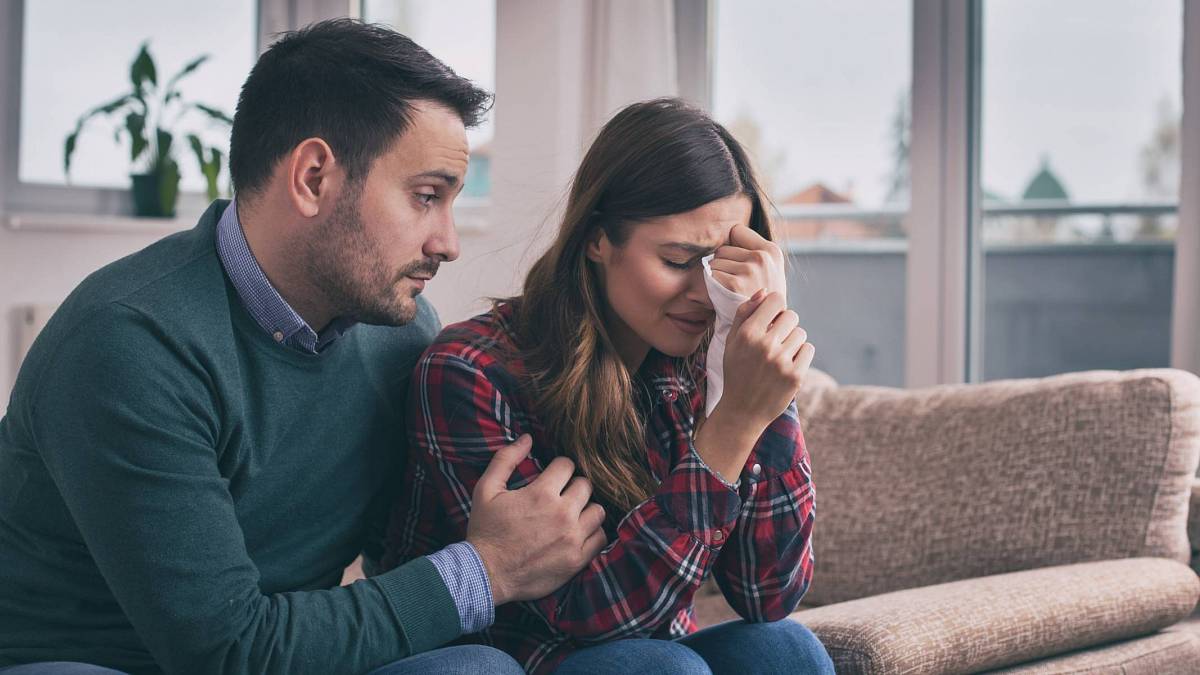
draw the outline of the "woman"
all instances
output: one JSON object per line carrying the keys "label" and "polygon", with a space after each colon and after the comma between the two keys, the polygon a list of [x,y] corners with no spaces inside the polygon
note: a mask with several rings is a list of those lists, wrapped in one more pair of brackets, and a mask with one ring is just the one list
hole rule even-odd
{"label": "woman", "polygon": [[[532,268],[520,296],[496,302],[491,312],[446,328],[416,367],[409,411],[410,449],[406,480],[409,497],[392,514],[389,563],[395,564],[464,538],[471,494],[491,454],[523,434],[532,435],[533,449],[509,485],[526,485],[557,456],[567,456],[593,486],[593,498],[605,508],[608,546],[568,584],[541,600],[500,606],[492,628],[471,637],[508,651],[531,672],[662,672],[669,661],[681,672],[832,669],[828,656],[810,631],[784,618],[797,606],[812,577],[813,492],[810,469],[793,399],[814,354],[796,315],[784,306],[783,254],[772,241],[765,201],[742,148],[718,123],[676,99],[661,99],[628,106],[602,129],[577,172],[557,240]],[[701,259],[712,253],[712,279],[746,297],[724,342],[724,394],[706,419],[706,353],[715,320]],[[742,620],[697,633],[691,610],[695,591],[711,575]]]}

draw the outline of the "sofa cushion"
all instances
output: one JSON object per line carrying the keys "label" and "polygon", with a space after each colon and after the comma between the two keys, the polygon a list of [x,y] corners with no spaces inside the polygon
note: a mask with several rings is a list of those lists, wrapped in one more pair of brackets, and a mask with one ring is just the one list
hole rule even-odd
{"label": "sofa cushion", "polygon": [[819,605],[901,589],[1031,568],[1113,558],[1156,556],[1188,563],[1190,555],[1186,524],[1192,480],[1200,460],[1200,378],[1179,369],[1149,369],[1120,372],[1094,371],[1041,378],[909,390],[861,386],[806,386],[797,397],[816,487],[815,578],[804,602]]}
{"label": "sofa cushion", "polygon": [[1194,478],[1192,482],[1188,519],[1188,536],[1191,547],[1192,563],[1193,569],[1200,573],[1200,478]]}
{"label": "sofa cushion", "polygon": [[838,673],[914,673],[973,672],[1016,664],[1151,633],[1185,619],[1200,600],[1200,579],[1185,565],[1158,557],[1084,563],[1023,571],[893,592],[793,613],[792,618],[810,628],[828,649]]}
{"label": "sofa cushion", "polygon": [[1144,637],[1099,646],[1001,670],[990,671],[990,675],[1077,675],[1084,673],[1091,675],[1194,675],[1200,668],[1200,638],[1186,631],[1167,630]]}

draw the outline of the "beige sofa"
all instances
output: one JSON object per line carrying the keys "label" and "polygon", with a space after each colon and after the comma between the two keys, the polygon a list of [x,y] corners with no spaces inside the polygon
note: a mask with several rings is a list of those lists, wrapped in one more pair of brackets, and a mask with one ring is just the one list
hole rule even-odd
{"label": "beige sofa", "polygon": [[[1097,371],[1042,378],[908,390],[838,385],[825,374],[814,371],[798,400],[816,483],[815,577],[802,609],[792,616],[820,636],[840,673],[959,673],[998,670],[1016,673],[1200,673],[1200,620],[1186,621],[1200,599],[1200,580],[1190,567],[1188,501],[1200,502],[1200,486],[1194,479],[1200,459],[1200,378],[1177,369]],[[697,599],[697,617],[703,626],[735,616],[712,587],[706,587]],[[1200,520],[1191,524],[1200,543]]]}

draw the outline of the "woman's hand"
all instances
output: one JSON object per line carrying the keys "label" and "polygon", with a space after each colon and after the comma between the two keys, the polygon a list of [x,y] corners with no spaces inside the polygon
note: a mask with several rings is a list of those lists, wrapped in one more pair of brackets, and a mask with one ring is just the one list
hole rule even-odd
{"label": "woman's hand", "polygon": [[756,437],[785,410],[804,381],[815,352],[813,345],[807,342],[807,333],[799,324],[799,317],[795,312],[786,308],[784,299],[779,293],[759,291],[739,307],[726,342],[724,358],[725,385],[723,395],[713,414],[714,419],[720,412],[727,412],[731,420],[743,420]]}
{"label": "woman's hand", "polygon": [[712,414],[697,431],[695,442],[702,459],[729,482],[736,480],[759,438],[765,430],[787,407],[802,384],[815,352],[795,312],[787,309],[782,295],[760,290],[738,308],[725,348],[724,359],[725,382],[723,395]]}
{"label": "woman's hand", "polygon": [[747,226],[738,225],[731,230],[729,243],[718,248],[710,265],[714,277],[720,284],[733,291],[747,297],[762,289],[780,294],[786,298],[786,280],[784,270],[784,254],[778,245],[764,238]]}

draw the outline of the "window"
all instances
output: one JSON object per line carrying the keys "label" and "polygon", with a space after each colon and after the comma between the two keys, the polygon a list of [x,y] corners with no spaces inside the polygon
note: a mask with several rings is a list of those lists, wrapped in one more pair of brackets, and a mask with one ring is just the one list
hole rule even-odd
{"label": "window", "polygon": [[714,6],[712,112],[748,150],[755,162],[762,182],[778,209],[777,226],[791,256],[789,299],[819,350],[817,366],[844,383],[904,385],[906,235],[903,224],[909,202],[909,153],[912,6],[906,1],[849,0],[834,3],[817,0],[719,0]]}
{"label": "window", "polygon": [[[365,21],[384,24],[409,37],[459,74],[489,91],[495,91],[495,51],[496,13],[495,0],[462,0],[451,3],[428,0],[362,0],[361,15]],[[489,196],[491,188],[491,143],[494,132],[493,115],[489,115],[479,127],[467,131],[471,154],[466,183],[459,198],[460,203],[480,200]]]}
{"label": "window", "polygon": [[[73,0],[35,0],[23,4],[18,177],[21,184],[60,186],[68,184],[63,165],[64,142],[82,113],[131,89],[129,70],[141,42],[148,41],[160,85],[196,57],[209,53],[210,59],[178,83],[184,100],[205,104],[232,116],[239,90],[256,57],[256,3],[243,0],[211,0],[201,12],[187,3],[121,0],[96,3]],[[83,188],[129,188],[129,175],[138,168],[131,165],[128,135],[113,138],[124,126],[124,119],[96,117],[80,133],[72,163],[70,185]],[[205,114],[192,109],[177,120],[175,157],[181,168],[181,192],[205,192],[205,183],[197,161],[186,144],[185,133],[193,131],[228,156],[228,127],[212,123]],[[228,189],[227,161],[219,181],[222,192]]]}
{"label": "window", "polygon": [[1060,372],[1104,368],[1164,367],[1168,365],[1177,202],[1179,195],[1183,2],[1170,0],[1148,3],[1135,0],[985,0],[982,18],[981,172],[983,271],[982,379],[1042,376]]}

